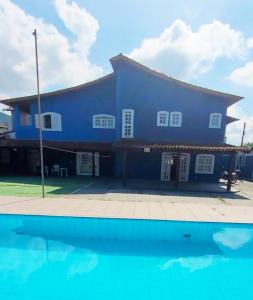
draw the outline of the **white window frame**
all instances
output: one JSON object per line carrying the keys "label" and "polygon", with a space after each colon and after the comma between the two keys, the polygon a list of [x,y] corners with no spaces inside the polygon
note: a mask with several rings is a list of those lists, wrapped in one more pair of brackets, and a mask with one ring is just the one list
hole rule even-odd
{"label": "white window frame", "polygon": [[[182,125],[182,113],[177,111],[173,111],[175,112],[171,112],[170,115],[170,127],[181,127]],[[173,121],[173,117],[174,115],[178,115],[179,117],[179,122],[178,124],[174,124]]]}
{"label": "white window frame", "polygon": [[31,126],[32,124],[32,115],[29,113],[22,111],[20,113],[20,122],[21,126]]}
{"label": "white window frame", "polygon": [[[195,172],[197,174],[213,174],[214,169],[215,157],[213,154],[198,154],[196,155]],[[212,158],[212,162],[211,169],[210,171],[204,170],[200,170],[200,161],[199,161],[201,157],[205,157]]]}
{"label": "white window frame", "polygon": [[[62,127],[61,114],[53,112],[46,112],[41,114],[41,129],[44,131],[62,131]],[[44,123],[44,118],[46,115],[50,115],[51,117],[51,128],[45,128]],[[39,114],[35,114],[35,127],[38,128],[39,128]]]}
{"label": "white window frame", "polygon": [[[134,136],[134,110],[132,109],[123,109],[122,112],[122,138],[133,138]],[[127,114],[130,113],[131,117],[130,123],[128,124],[126,124],[125,119],[125,115]],[[125,133],[126,126],[130,126],[130,133],[131,134],[127,135]]]}
{"label": "white window frame", "polygon": [[[209,119],[209,128],[212,128],[217,129],[221,128],[222,118],[222,114],[220,113],[211,113]],[[218,123],[216,127],[213,123],[213,117],[217,117],[219,118],[218,121]]]}
{"label": "white window frame", "polygon": [[[166,127],[168,126],[169,122],[169,112],[167,111],[158,111],[157,114],[157,126]],[[161,115],[165,115],[165,123],[161,122]]]}
{"label": "white window frame", "polygon": [[[105,114],[96,114],[98,115],[93,115],[93,128],[108,129],[115,129],[115,117],[113,115]],[[97,125],[96,122],[97,119],[100,119],[101,120],[100,125]],[[106,120],[106,124],[104,127],[102,124],[102,120]],[[112,126],[108,125],[108,120],[112,120]]]}

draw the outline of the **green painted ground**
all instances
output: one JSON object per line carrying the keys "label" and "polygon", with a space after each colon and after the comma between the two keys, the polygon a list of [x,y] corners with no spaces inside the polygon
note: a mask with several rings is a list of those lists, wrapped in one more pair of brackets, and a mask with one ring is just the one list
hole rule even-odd
{"label": "green painted ground", "polygon": [[[40,197],[42,192],[41,191],[41,181],[40,177],[4,177],[0,176],[0,195],[13,196],[19,196]],[[84,186],[92,181],[92,179],[83,177],[81,178],[75,177],[71,178],[69,177],[67,178],[45,178],[45,192],[47,197],[63,196],[64,194],[68,194],[79,188]]]}

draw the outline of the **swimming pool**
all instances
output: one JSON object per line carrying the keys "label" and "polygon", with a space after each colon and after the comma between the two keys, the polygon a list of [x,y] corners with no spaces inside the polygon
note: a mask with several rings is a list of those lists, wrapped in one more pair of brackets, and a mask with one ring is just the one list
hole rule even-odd
{"label": "swimming pool", "polygon": [[31,216],[0,215],[0,299],[30,300],[57,299],[75,300],[84,299],[122,299],[151,299],[171,299],[175,300],[198,299],[253,299],[253,226],[232,224],[162,221],[83,218]]}

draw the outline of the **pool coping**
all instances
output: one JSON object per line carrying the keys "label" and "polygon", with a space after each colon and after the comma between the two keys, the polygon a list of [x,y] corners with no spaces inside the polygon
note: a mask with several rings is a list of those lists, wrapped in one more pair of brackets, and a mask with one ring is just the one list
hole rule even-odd
{"label": "pool coping", "polygon": [[221,223],[253,224],[253,207],[245,206],[222,204],[213,204],[179,203],[157,202],[147,201],[143,202],[125,201],[89,200],[70,198],[53,198],[19,199],[15,198],[6,199],[5,203],[0,202],[0,214],[7,215],[28,215],[41,216],[72,217],[108,218],[119,219],[128,219],[172,221],[181,221]]}
{"label": "pool coping", "polygon": [[70,218],[77,219],[95,219],[108,220],[112,220],[141,221],[164,222],[165,221],[179,223],[197,223],[202,224],[200,223],[209,224],[222,224],[226,225],[227,224],[242,225],[246,225],[253,226],[253,221],[252,223],[244,222],[235,222],[215,221],[205,221],[189,220],[169,219],[156,219],[136,218],[112,217],[92,216],[62,215],[56,215],[36,214],[24,214],[10,213],[0,213],[0,216],[4,216],[25,217],[36,217],[57,218],[67,218],[72,219]]}

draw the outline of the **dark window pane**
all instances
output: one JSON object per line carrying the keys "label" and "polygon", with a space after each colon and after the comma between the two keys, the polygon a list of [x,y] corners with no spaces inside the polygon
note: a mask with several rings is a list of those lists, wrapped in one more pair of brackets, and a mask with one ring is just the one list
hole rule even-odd
{"label": "dark window pane", "polygon": [[50,129],[51,127],[52,129],[51,122],[51,115],[45,115],[44,118],[44,128]]}

